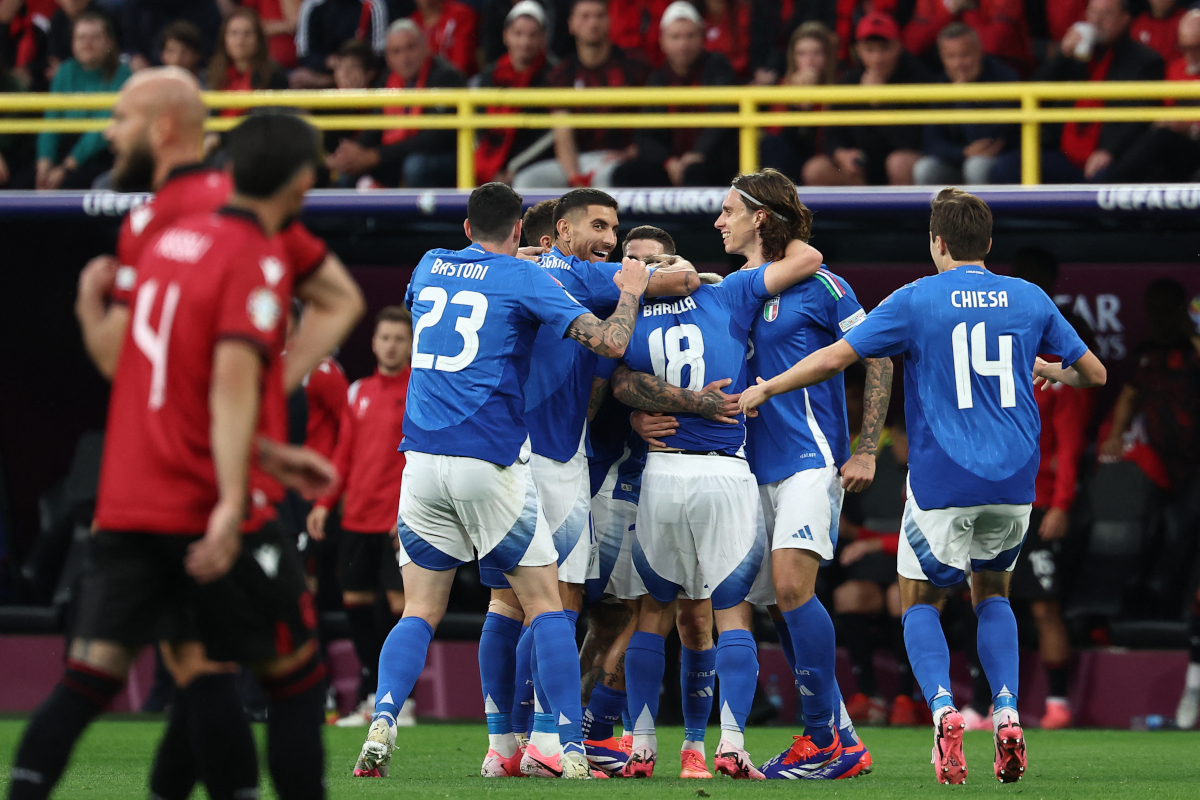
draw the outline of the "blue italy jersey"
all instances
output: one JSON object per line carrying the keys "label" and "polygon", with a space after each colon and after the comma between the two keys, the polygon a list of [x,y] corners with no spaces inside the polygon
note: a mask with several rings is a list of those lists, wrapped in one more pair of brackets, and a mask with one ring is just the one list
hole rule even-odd
{"label": "blue italy jersey", "polygon": [[[526,407],[532,450],[536,454],[562,462],[569,461],[577,452],[581,443],[597,358],[594,353],[570,339],[564,339],[548,329],[538,334],[534,346],[534,358],[525,387]],[[609,318],[619,301],[621,292],[612,278],[620,269],[620,264],[596,263],[562,254],[556,247],[540,258],[541,267],[556,278],[583,307],[601,319]]]}
{"label": "blue italy jersey", "polygon": [[561,340],[571,323],[587,311],[572,299],[552,276],[533,262],[487,252],[476,244],[459,251],[437,249],[429,251],[415,269],[404,300],[414,322],[412,359],[401,450],[478,458],[506,467],[516,461],[529,434],[526,425],[524,392],[534,341],[540,330]]}
{"label": "blue italy jersey", "polygon": [[[614,498],[637,504],[640,496],[641,475],[644,468],[648,447],[645,441],[633,431],[629,417],[633,410],[617,400],[610,394],[601,405],[589,426],[589,465],[592,496],[598,493],[612,467],[618,464],[617,481],[612,493]],[[601,358],[597,366],[596,376],[608,380],[617,361]]]}
{"label": "blue italy jersey", "polygon": [[[749,330],[764,301],[770,296],[764,285],[764,269],[738,271],[716,285],[701,285],[691,297],[643,304],[623,360],[631,369],[653,374],[672,385],[695,391],[714,381],[729,378],[734,382],[723,390],[730,394],[743,391],[746,385],[746,353]],[[733,455],[742,449],[745,441],[744,417],[739,415],[737,425],[709,421],[695,414],[677,413],[678,431],[670,440],[671,446],[687,450],[722,451]]]}
{"label": "blue italy jersey", "polygon": [[[849,441],[843,375],[809,388],[775,397],[759,408],[760,415],[747,421],[747,457],[759,484],[770,484],[784,479],[802,470],[843,465],[849,458]],[[823,268],[817,274],[767,301],[752,326],[748,381],[760,376],[769,379],[783,372],[813,352],[835,342],[865,318],[865,313],[847,282]]]}
{"label": "blue italy jersey", "polygon": [[1039,460],[1040,419],[1033,392],[1032,371],[1037,353],[1058,355],[1068,367],[1087,351],[1084,343],[1042,289],[1022,280],[996,275],[979,266],[967,265],[916,281],[894,292],[844,338],[861,357],[873,357],[903,354],[911,486],[918,505],[923,509],[1000,504],[1032,503]]}

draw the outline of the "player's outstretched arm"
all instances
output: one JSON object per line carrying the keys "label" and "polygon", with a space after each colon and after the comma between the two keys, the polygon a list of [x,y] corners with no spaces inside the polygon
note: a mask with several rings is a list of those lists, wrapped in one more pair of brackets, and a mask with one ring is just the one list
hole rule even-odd
{"label": "player's outstretched arm", "polygon": [[330,253],[320,267],[296,288],[295,294],[305,305],[299,329],[289,346],[284,365],[285,393],[289,394],[299,387],[305,376],[340,345],[364,313],[365,305],[360,289],[337,256]]}
{"label": "player's outstretched arm", "polygon": [[647,298],[687,296],[694,292],[701,284],[700,280],[694,266],[688,261],[678,256],[659,256],[647,260],[648,264],[655,267],[655,271],[650,276],[645,294]]}
{"label": "player's outstretched arm", "polygon": [[698,392],[674,386],[651,374],[630,370],[626,365],[619,365],[614,371],[611,381],[611,386],[617,399],[629,406],[651,412],[673,412],[694,413],[711,420],[728,424],[737,424],[739,394],[729,395],[720,390],[733,383],[731,379],[724,379],[710,383]]}
{"label": "player's outstretched arm", "polygon": [[620,299],[613,314],[607,320],[600,320],[593,314],[585,313],[575,319],[567,329],[566,335],[601,356],[608,358],[619,358],[623,356],[635,324],[640,297],[644,294],[649,279],[644,262],[625,257],[621,271],[614,276],[614,280],[621,289]]}
{"label": "player's outstretched arm", "polygon": [[851,364],[859,360],[859,356],[844,339],[811,354],[788,370],[767,381],[758,376],[756,385],[750,387],[742,393],[739,404],[741,411],[749,416],[757,416],[756,408],[774,396],[821,383],[846,369]]}
{"label": "player's outstretched arm", "polygon": [[1104,385],[1107,377],[1106,368],[1091,351],[1087,350],[1071,367],[1063,368],[1061,363],[1047,362],[1040,358],[1036,358],[1033,373],[1034,386],[1041,386],[1044,391],[1054,383],[1063,383],[1076,388],[1090,388]]}
{"label": "player's outstretched arm", "polygon": [[204,537],[190,546],[185,561],[187,572],[200,583],[211,582],[226,574],[233,564],[240,548],[240,526],[245,510],[250,457],[258,419],[262,364],[260,352],[247,343],[233,339],[219,341],[214,350],[209,402],[211,447],[219,500],[211,513]]}
{"label": "player's outstretched arm", "polygon": [[862,423],[858,446],[848,462],[841,468],[842,484],[845,491],[858,492],[866,490],[873,482],[879,445],[890,402],[893,373],[893,366],[890,358],[869,358],[863,360],[866,367]]}
{"label": "player's outstretched arm", "polygon": [[775,295],[816,274],[823,262],[822,253],[801,240],[792,240],[786,248],[784,257],[768,265],[765,269],[763,277],[766,288],[770,294]]}
{"label": "player's outstretched arm", "polygon": [[119,264],[115,256],[103,255],[92,259],[80,273],[75,310],[83,335],[85,347],[94,364],[104,377],[111,380],[115,371],[129,317],[129,309],[123,305],[106,303],[106,296],[114,285]]}

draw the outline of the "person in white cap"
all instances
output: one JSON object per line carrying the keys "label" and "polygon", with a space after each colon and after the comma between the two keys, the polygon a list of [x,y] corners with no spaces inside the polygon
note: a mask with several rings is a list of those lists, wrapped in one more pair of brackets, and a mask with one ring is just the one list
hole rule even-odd
{"label": "person in white cap", "polygon": [[[546,14],[537,0],[520,0],[511,9],[504,20],[503,39],[506,52],[468,82],[471,87],[518,88],[546,86],[546,79],[554,64],[546,51]],[[477,182],[499,181],[510,183],[516,171],[524,166],[553,155],[553,133],[539,129],[511,129],[485,129],[479,131],[475,161]],[[489,108],[487,113],[511,113],[517,109]]]}
{"label": "person in white cap", "polygon": [[[638,154],[629,129],[573,128],[563,127],[554,129],[555,158],[537,162],[519,171],[512,183],[515,189],[605,187],[612,186],[612,175],[617,166]],[[645,85],[648,69],[642,62],[630,57],[611,42],[608,9],[605,0],[574,0],[568,23],[571,34],[575,40],[575,51],[550,73],[547,85],[560,88],[583,88]],[[587,108],[572,111],[599,113],[607,109]]]}
{"label": "person in white cap", "polygon": [[[737,146],[735,131],[724,128],[639,129],[634,136],[638,156],[618,166],[612,175],[615,186],[712,186],[728,182],[736,171]],[[723,54],[706,51],[702,18],[694,5],[686,0],[675,0],[664,11],[660,25],[660,45],[666,61],[651,74],[646,85],[666,87],[691,86],[729,86],[738,83],[733,68]],[[664,116],[680,108],[655,107],[646,109],[646,113]],[[688,111],[718,110],[705,107],[688,107]]]}

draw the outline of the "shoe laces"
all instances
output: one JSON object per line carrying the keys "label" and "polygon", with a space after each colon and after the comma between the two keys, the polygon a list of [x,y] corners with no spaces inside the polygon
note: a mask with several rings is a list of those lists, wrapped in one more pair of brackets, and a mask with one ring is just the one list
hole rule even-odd
{"label": "shoe laces", "polygon": [[794,735],[792,744],[783,760],[783,764],[791,764],[799,761],[808,759],[820,752],[820,748],[818,748],[809,736]]}

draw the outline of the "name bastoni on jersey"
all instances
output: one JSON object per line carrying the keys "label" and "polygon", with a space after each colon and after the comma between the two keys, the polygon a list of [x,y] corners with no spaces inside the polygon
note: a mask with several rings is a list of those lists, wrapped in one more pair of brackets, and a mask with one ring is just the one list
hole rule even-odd
{"label": "name bastoni on jersey", "polygon": [[951,304],[957,308],[991,308],[1000,307],[1007,308],[1009,304],[1007,291],[981,291],[955,290],[950,293]]}
{"label": "name bastoni on jersey", "polygon": [[484,279],[490,266],[473,262],[457,263],[436,258],[430,269],[430,274],[479,280]]}

